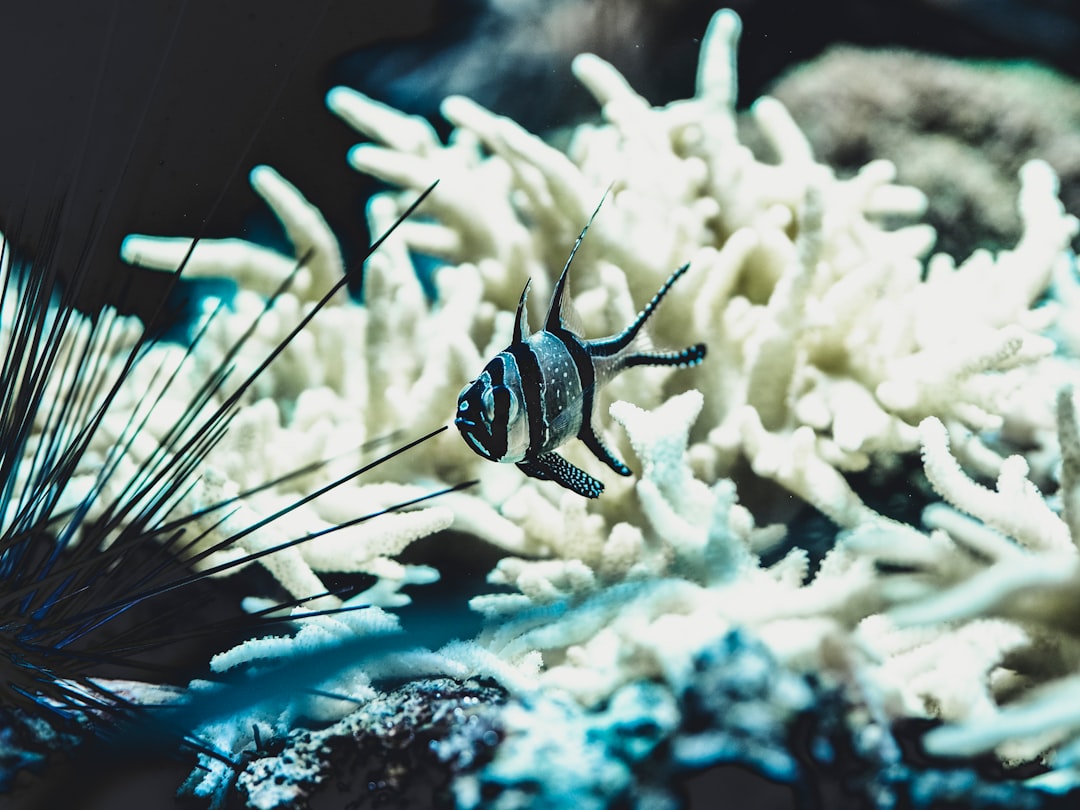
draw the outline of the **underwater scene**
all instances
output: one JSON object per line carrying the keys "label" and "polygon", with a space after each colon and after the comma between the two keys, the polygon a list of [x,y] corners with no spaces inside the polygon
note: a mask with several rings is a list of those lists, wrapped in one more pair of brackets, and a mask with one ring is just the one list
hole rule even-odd
{"label": "underwater scene", "polygon": [[698,0],[400,0],[396,3],[52,2],[2,11],[0,146],[0,808],[598,810],[1080,807],[1080,162],[1080,9],[1065,0],[737,0],[728,7]]}

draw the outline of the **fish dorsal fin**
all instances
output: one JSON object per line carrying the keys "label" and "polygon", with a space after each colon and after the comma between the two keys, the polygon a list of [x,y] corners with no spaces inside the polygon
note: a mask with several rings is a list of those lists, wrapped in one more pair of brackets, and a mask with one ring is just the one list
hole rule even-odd
{"label": "fish dorsal fin", "polygon": [[574,312],[571,299],[567,289],[569,268],[589,228],[592,224],[611,189],[613,185],[609,185],[605,191],[595,209],[576,240],[556,285],[545,323],[545,330],[552,332],[559,330],[568,330],[579,334],[579,320]]}
{"label": "fish dorsal fin", "polygon": [[583,335],[581,324],[581,319],[574,307],[572,297],[566,288],[568,263],[557,283],[544,327],[547,332],[568,331],[579,336]]}
{"label": "fish dorsal fin", "polygon": [[528,292],[531,284],[531,277],[526,282],[520,297],[516,315],[516,322],[514,340],[514,344],[521,344],[525,342],[529,336],[529,329],[527,319],[526,301]]}

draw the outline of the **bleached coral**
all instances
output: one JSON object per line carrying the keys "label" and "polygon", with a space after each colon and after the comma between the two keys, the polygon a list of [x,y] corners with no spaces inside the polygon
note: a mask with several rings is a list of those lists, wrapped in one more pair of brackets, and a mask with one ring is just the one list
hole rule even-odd
{"label": "bleached coral", "polygon": [[[693,372],[642,368],[620,376],[598,395],[598,414],[617,453],[636,460],[636,479],[610,481],[603,497],[592,503],[475,456],[452,432],[374,472],[376,484],[330,498],[295,530],[334,523],[366,497],[375,508],[440,483],[479,478],[475,492],[449,494],[418,533],[446,524],[487,539],[508,552],[490,578],[514,590],[473,600],[492,622],[476,641],[424,660],[470,675],[498,660],[514,690],[554,686],[594,705],[638,677],[678,680],[700,646],[734,626],[753,628],[786,665],[874,679],[893,715],[932,714],[971,725],[1014,717],[1004,703],[1022,689],[1073,672],[1079,656],[1061,599],[1075,586],[1076,453],[1062,452],[1062,518],[1034,487],[1054,485],[1055,438],[1076,437],[1075,417],[1055,416],[1049,402],[1078,369],[1049,336],[1062,308],[1041,298],[1051,283],[1070,290],[1067,246],[1077,227],[1057,201],[1053,172],[1039,161],[1024,166],[1019,207],[1025,230],[1015,250],[955,259],[930,253],[934,232],[917,224],[890,231],[883,222],[918,217],[925,203],[918,191],[893,185],[893,166],[879,160],[846,180],[819,163],[780,103],[761,98],[751,112],[778,159],[766,164],[738,141],[735,123],[737,16],[720,11],[706,32],[695,97],[653,109],[608,64],[587,54],[575,60],[574,71],[600,103],[604,121],[578,128],[566,154],[464,98],[448,98],[442,110],[456,129],[445,145],[428,124],[340,87],[327,96],[330,108],[374,141],[350,152],[352,166],[416,192],[441,178],[420,214],[367,261],[363,307],[339,295],[247,401],[214,462],[238,490],[311,461],[335,456],[339,449],[395,432],[413,436],[447,422],[458,390],[510,336],[513,308],[527,278],[543,296],[605,187],[614,187],[575,260],[571,283],[588,335],[618,332],[676,265],[691,261],[690,277],[657,314],[655,339],[662,344],[708,343],[709,359]],[[210,328],[195,361],[215,362],[263,309],[291,262],[255,246],[234,242],[196,245],[188,272],[242,277],[234,312]],[[922,446],[927,474],[955,509],[938,505],[925,513],[931,533],[881,518],[854,491],[847,475],[894,462]],[[324,280],[340,270],[340,254],[325,224],[295,190],[264,168],[252,177]],[[850,532],[812,575],[807,554],[797,549],[766,569],[757,555],[782,539],[784,521],[805,502]],[[315,281],[301,275],[298,291],[278,297],[252,346],[272,345],[306,310]],[[403,577],[388,558],[408,540],[394,533],[359,552],[349,569]],[[1002,753],[1028,758],[1072,738],[1073,719],[1061,712],[1054,723]],[[132,240],[124,255],[142,264],[173,268],[189,243]],[[412,194],[378,194],[368,206],[373,233],[383,231]],[[735,496],[760,480],[781,485],[756,518]],[[437,257],[434,304],[423,293],[409,251]],[[962,473],[946,442],[968,468],[1000,477],[997,494],[980,491]],[[257,514],[272,514],[291,489],[277,488],[246,500]],[[928,739],[943,750],[962,751],[964,732],[949,728]],[[330,564],[345,547],[297,552],[308,567]],[[571,445],[567,456],[588,469],[591,462]],[[1021,671],[1025,654],[1045,669]],[[901,565],[904,570],[883,575],[878,563]],[[261,360],[245,350],[239,369]]]}
{"label": "bleached coral", "polygon": [[519,593],[478,596],[471,604],[489,617],[489,625],[477,641],[509,662],[540,650],[546,663],[538,682],[570,693],[587,706],[598,703],[624,684],[643,678],[684,683],[691,660],[705,644],[734,627],[750,628],[760,635],[788,665],[811,668],[819,662],[820,647],[833,637],[840,637],[859,619],[881,607],[870,563],[853,559],[826,561],[810,586],[802,586],[809,569],[806,553],[795,549],[770,568],[762,568],[754,548],[773,546],[783,535],[781,527],[757,528],[750,513],[736,502],[734,483],[725,478],[710,487],[692,475],[686,444],[691,425],[702,409],[702,395],[687,391],[649,413],[621,402],[611,408],[626,426],[644,472],[636,488],[640,514],[627,514],[628,521],[616,524],[606,542],[589,544],[588,520],[577,520],[579,546],[574,559],[529,561],[505,557],[489,577],[494,583],[516,585]]}
{"label": "bleached coral", "polygon": [[[566,154],[464,98],[448,98],[442,110],[456,130],[444,145],[429,125],[341,87],[330,92],[329,108],[374,140],[351,151],[352,166],[416,191],[441,178],[420,213],[366,262],[364,308],[339,295],[264,375],[213,462],[243,490],[254,473],[274,475],[392,432],[411,437],[447,422],[458,390],[509,337],[513,307],[527,278],[544,295],[582,224],[609,182],[615,187],[577,256],[572,283],[588,334],[611,333],[623,327],[674,267],[690,260],[692,282],[672,292],[657,318],[656,342],[681,344],[687,330],[710,346],[709,360],[691,372],[639,368],[613,381],[598,397],[598,413],[620,398],[647,409],[690,387],[705,391],[704,409],[689,437],[694,474],[708,485],[738,472],[743,458],[757,475],[774,480],[848,528],[871,516],[843,475],[866,468],[874,454],[888,456],[917,449],[917,421],[939,415],[951,431],[997,429],[1016,389],[1030,382],[1053,345],[1037,333],[1051,321],[1054,308],[1035,305],[1075,225],[1054,198],[1053,176],[1041,163],[1025,168],[1021,208],[1027,229],[1016,250],[995,258],[979,253],[956,269],[947,257],[934,257],[924,279],[921,260],[933,238],[924,225],[889,231],[878,224],[885,216],[917,216],[924,202],[917,191],[892,185],[892,166],[878,161],[846,181],[814,161],[808,146],[778,101],[757,101],[753,115],[780,158],[767,165],[739,143],[734,122],[736,15],[720,11],[706,33],[694,98],[653,109],[606,62],[587,54],[574,61],[575,72],[601,105],[605,122],[579,127]],[[394,493],[407,499],[421,484],[479,478],[477,492],[443,498],[457,525],[518,555],[549,556],[624,569],[643,564],[634,550],[659,540],[619,526],[650,530],[633,481],[614,481],[598,503],[584,505],[477,456],[449,431],[428,446],[372,473],[373,480],[410,482]],[[341,271],[340,251],[324,220],[293,187],[264,166],[252,173],[253,186],[278,212],[299,254],[311,265],[260,321],[253,347],[235,358],[240,378],[307,308],[312,292]],[[211,326],[196,357],[218,358],[257,315],[293,260],[236,240],[199,242],[185,271],[194,275],[233,275],[243,282],[232,313]],[[131,238],[124,245],[124,258],[148,267],[175,268],[191,241]],[[410,194],[378,194],[368,207],[373,233],[384,230]],[[434,305],[425,298],[409,250],[439,257]],[[255,510],[272,514],[276,503],[267,492]],[[957,312],[941,308],[960,298],[971,303]],[[608,435],[626,453],[626,438]],[[590,465],[569,447],[572,462]]]}
{"label": "bleached coral", "polygon": [[[444,147],[429,126],[340,87],[327,98],[332,109],[375,141],[352,150],[352,165],[392,183],[419,189],[431,175],[444,178],[427,211],[439,222],[407,224],[401,235],[411,247],[457,265],[437,271],[442,296],[484,283],[474,314],[461,320],[481,357],[495,345],[490,305],[509,311],[526,277],[539,289],[549,286],[570,242],[607,183],[615,186],[575,262],[573,286],[586,289],[577,300],[590,332],[616,331],[672,267],[689,260],[699,289],[678,291],[658,319],[657,339],[676,344],[690,333],[710,346],[710,359],[692,374],[641,371],[614,381],[599,402],[627,399],[649,408],[691,386],[706,391],[705,411],[691,435],[695,470],[708,482],[730,475],[744,457],[758,475],[775,480],[844,526],[853,527],[869,515],[842,475],[867,468],[873,454],[892,455],[918,449],[917,423],[928,414],[943,418],[951,431],[999,429],[1016,389],[1038,376],[1038,361],[1052,352],[1053,344],[1038,333],[1051,323],[1056,308],[1037,304],[1077,225],[1056,200],[1053,173],[1041,162],[1025,167],[1020,207],[1026,230],[1015,250],[994,257],[980,252],[957,267],[949,257],[935,255],[924,278],[923,259],[934,233],[918,224],[890,232],[878,224],[886,217],[918,215],[924,204],[918,191],[893,185],[894,169],[880,160],[846,181],[814,161],[806,141],[778,102],[765,97],[753,106],[754,117],[779,157],[777,164],[764,164],[738,142],[735,125],[734,49],[740,25],[734,13],[719,12],[704,39],[695,98],[653,109],[604,61],[586,54],[574,61],[575,72],[600,103],[605,122],[576,129],[567,155],[463,98],[449,98],[442,111],[457,129]],[[625,508],[613,486],[612,495],[587,508],[612,527]],[[484,493],[507,513],[536,514],[533,508],[518,509],[487,473]],[[530,552],[551,553],[550,544],[536,533]],[[504,338],[509,325],[505,316],[497,322]]]}
{"label": "bleached coral", "polygon": [[1075,505],[1080,444],[1077,440],[1077,402],[1068,387],[1057,396],[1058,430],[1061,446],[1061,510],[1054,510],[1028,477],[1027,464],[1021,455],[1011,455],[1001,463],[995,489],[989,490],[966,475],[949,450],[947,433],[939,420],[929,417],[920,425],[925,469],[932,486],[949,504],[933,504],[924,515],[930,535],[908,535],[900,542],[887,526],[867,524],[844,541],[846,549],[894,567],[880,586],[890,611],[864,620],[857,633],[869,651],[882,661],[878,680],[900,699],[906,713],[929,712],[953,723],[926,735],[926,748],[936,754],[963,756],[993,748],[1006,760],[1029,760],[1044,754],[1055,770],[1043,782],[1071,787],[1077,780],[1075,750],[1080,749],[1080,722],[1072,709],[1080,665],[1080,640],[1073,607],[1080,598],[1080,567]]}
{"label": "bleached coral", "polygon": [[[602,187],[613,181],[616,190],[595,224],[575,268],[579,307],[598,332],[617,329],[669,268],[689,259],[702,282],[697,295],[672,298],[681,318],[660,319],[657,337],[679,343],[676,323],[710,345],[710,359],[692,378],[655,375],[612,384],[604,403],[621,397],[650,407],[687,386],[706,391],[701,418],[678,396],[654,419],[683,441],[692,467],[659,462],[666,440],[649,429],[626,402],[613,407],[643,465],[637,486],[617,481],[595,506],[524,484],[500,504],[532,540],[528,550],[557,560],[503,559],[492,581],[516,586],[520,594],[483,597],[474,604],[494,615],[534,606],[489,631],[485,643],[511,658],[528,650],[545,650],[545,682],[568,689],[588,702],[677,661],[672,645],[722,621],[752,625],[788,660],[821,663],[822,645],[850,630],[882,663],[875,676],[894,689],[896,714],[929,712],[986,729],[1012,713],[997,703],[1025,683],[1002,663],[1048,642],[1011,616],[991,619],[1005,602],[1039,606],[1042,621],[1066,617],[1058,591],[1073,583],[1072,533],[1027,479],[1027,463],[1007,451],[1052,443],[1055,428],[1046,404],[1077,369],[1046,335],[1060,308],[1040,300],[1054,275],[1067,288],[1070,276],[1066,249],[1077,225],[1057,201],[1054,173],[1040,161],[1024,166],[1019,209],[1025,232],[1014,250],[994,255],[980,251],[961,263],[940,254],[923,264],[934,234],[916,225],[891,232],[876,224],[887,216],[919,214],[919,193],[892,185],[893,167],[878,161],[847,181],[814,162],[806,142],[777,102],[762,98],[752,112],[779,157],[775,166],[760,162],[735,140],[733,50],[738,20],[721,12],[705,40],[696,98],[654,111],[599,59],[581,56],[574,69],[601,103],[606,123],[578,129],[567,156],[463,99],[449,99],[442,109],[458,130],[445,148],[422,125],[342,89],[328,99],[332,108],[379,143],[356,148],[352,164],[391,182],[416,188],[428,173],[473,181],[433,199],[432,213],[443,225],[418,224],[404,234],[413,247],[482,275],[485,299],[506,310],[527,275],[549,280],[561,263],[549,246],[569,242]],[[856,535],[829,555],[809,586],[797,554],[763,577],[751,553],[762,531],[737,509],[709,522],[707,504],[723,502],[723,477],[737,471],[742,456],[758,476],[773,479]],[[854,492],[843,475],[923,446],[930,479],[951,502],[1013,539],[938,505],[927,511],[930,536],[878,517]],[[945,449],[948,436],[966,463],[1001,473],[997,498],[970,487]],[[1008,756],[1030,757],[1068,735],[1072,716],[1058,710],[1053,721],[1066,730],[1014,742]],[[873,561],[915,565],[924,576],[881,577]],[[726,555],[727,567],[686,566],[691,550]],[[894,627],[895,623],[956,620],[950,605],[968,621],[958,630],[945,623],[918,631]],[[471,319],[476,346],[497,346],[486,319]],[[1036,459],[1038,481],[1052,486],[1049,452]],[[963,748],[944,730],[928,741],[946,752]],[[460,267],[439,271],[440,290],[455,288]],[[1055,654],[1073,660],[1073,644],[1056,633]],[[1073,489],[1062,486],[1069,517]],[[910,605],[884,616],[887,603]]]}
{"label": "bleached coral", "polygon": [[[846,180],[819,164],[779,102],[759,99],[752,113],[779,158],[774,165],[757,160],[736,138],[734,60],[738,18],[721,11],[705,37],[696,97],[652,110],[605,62],[583,55],[574,70],[602,105],[605,122],[577,129],[567,155],[464,99],[448,99],[442,111],[457,128],[448,145],[441,144],[427,125],[344,89],[331,92],[329,106],[376,141],[353,150],[352,165],[402,186],[420,188],[432,174],[445,178],[428,208],[435,221],[406,225],[403,241],[450,263],[435,276],[443,301],[468,288],[474,310],[458,322],[481,358],[505,342],[509,311],[525,277],[549,286],[568,246],[604,185],[616,186],[575,261],[577,303],[591,332],[615,331],[673,266],[689,259],[700,284],[696,294],[674,292],[667,312],[658,316],[657,340],[679,343],[687,327],[711,347],[708,362],[689,376],[646,371],[614,381],[600,401],[623,399],[651,408],[690,386],[706,391],[700,417],[671,401],[658,421],[684,438],[691,467],[659,464],[647,455],[665,442],[649,430],[626,403],[614,406],[643,465],[638,483],[615,481],[595,505],[526,482],[506,483],[513,471],[481,468],[482,494],[520,528],[501,540],[508,549],[555,560],[503,559],[492,581],[517,586],[519,594],[483,597],[475,605],[495,615],[526,605],[577,605],[562,621],[530,633],[511,621],[489,640],[506,654],[544,647],[568,658],[547,671],[643,673],[628,666],[653,620],[671,622],[672,604],[691,617],[699,601],[709,603],[708,615],[752,624],[781,648],[797,639],[806,643],[786,649],[788,660],[811,657],[816,643],[882,608],[869,558],[838,548],[808,587],[798,588],[807,568],[792,556],[777,573],[786,589],[762,599],[776,614],[751,617],[711,601],[719,591],[707,570],[679,562],[693,549],[720,549],[743,560],[733,585],[755,581],[752,551],[777,540],[777,530],[761,530],[738,505],[718,519],[708,516],[744,457],[757,475],[776,481],[847,529],[871,524],[917,549],[917,531],[882,521],[854,492],[844,475],[919,448],[919,423],[929,416],[986,469],[1002,458],[984,439],[993,431],[1018,442],[1052,429],[1042,408],[1020,406],[1051,396],[1060,374],[1076,372],[1050,356],[1055,344],[1043,335],[1059,311],[1039,300],[1054,273],[1061,274],[1076,221],[1061,210],[1051,170],[1037,161],[1024,167],[1019,208],[1026,229],[1014,251],[976,254],[961,263],[939,254],[923,267],[934,233],[919,225],[889,231],[879,224],[886,218],[918,216],[924,202],[917,191],[892,185],[893,167],[878,161]],[[636,625],[630,603],[661,605]],[[793,603],[820,632],[797,631]],[[726,542],[709,545],[716,526],[726,531]],[[595,698],[610,684],[580,689]],[[598,664],[604,643],[611,660]],[[570,627],[587,614],[596,620]]]}

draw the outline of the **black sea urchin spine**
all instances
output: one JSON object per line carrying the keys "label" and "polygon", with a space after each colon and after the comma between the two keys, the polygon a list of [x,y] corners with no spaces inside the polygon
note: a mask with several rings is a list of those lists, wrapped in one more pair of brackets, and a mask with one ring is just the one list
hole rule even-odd
{"label": "black sea urchin spine", "polygon": [[[188,402],[182,419],[162,440],[159,448],[110,503],[99,503],[100,493],[141,426],[140,417],[133,417],[104,460],[90,489],[77,503],[60,508],[81,457],[129,371],[140,361],[141,344],[129,348],[120,374],[110,381],[106,352],[116,323],[108,313],[88,323],[80,346],[64,346],[73,323],[86,324],[55,291],[48,274],[12,271],[4,281],[0,303],[12,324],[0,370],[0,481],[0,668],[5,705],[27,711],[52,713],[62,720],[113,718],[126,712],[125,706],[90,676],[98,666],[148,668],[130,654],[165,643],[150,616],[107,644],[97,638],[110,622],[145,602],[315,536],[297,537],[276,547],[196,573],[177,567],[173,551],[188,549],[198,538],[190,537],[190,521],[214,509],[226,511],[233,501],[218,503],[199,514],[169,520],[168,513],[196,481],[200,462],[224,431],[246,389],[347,280],[343,278],[220,406],[201,417],[204,406],[227,379],[229,358],[239,349],[239,343]],[[385,455],[184,561],[189,565],[381,462],[431,437],[431,433]],[[152,402],[138,404],[135,413],[154,407]],[[100,514],[91,521],[86,518],[93,509]],[[348,525],[374,517],[366,514]],[[401,219],[422,201],[422,195]]]}
{"label": "black sea urchin spine", "polygon": [[[215,551],[384,460],[433,436],[395,438],[396,451],[385,441],[375,461],[196,554],[196,518],[202,527],[235,510],[235,500],[212,505],[195,516],[173,509],[197,483],[204,457],[220,439],[252,383],[341,286],[356,282],[362,262],[383,240],[376,242],[245,381],[227,380],[231,394],[218,406],[232,359],[256,327],[244,335],[184,404],[181,417],[134,474],[120,473],[156,404],[165,396],[176,406],[173,372],[150,368],[151,391],[129,408],[129,421],[91,469],[86,452],[133,370],[145,378],[148,345],[170,322],[168,307],[182,290],[181,273],[157,276],[148,307],[139,308],[146,329],[137,339],[121,333],[131,326],[100,302],[109,300],[128,312],[126,281],[104,286],[95,247],[113,248],[105,221],[122,209],[124,177],[151,178],[134,157],[157,94],[168,99],[168,65],[175,44],[206,21],[197,4],[184,4],[173,16],[145,104],[134,125],[119,131],[127,150],[123,170],[109,177],[84,241],[85,195],[97,185],[98,128],[115,112],[97,93],[128,20],[145,12],[114,3],[105,39],[93,45],[101,59],[85,71],[94,81],[88,94],[91,117],[73,149],[52,149],[61,164],[69,156],[66,178],[54,184],[54,202],[41,227],[30,204],[2,210],[3,253],[11,268],[0,281],[0,512],[0,793],[12,788],[16,771],[42,762],[32,749],[92,736],[123,756],[93,757],[101,745],[83,745],[71,762],[78,774],[50,767],[46,792],[15,793],[15,797],[57,807],[109,772],[122,776],[140,747],[160,754],[177,751],[182,742],[201,753],[226,757],[190,735],[202,718],[228,711],[230,702],[251,694],[250,683],[215,695],[212,703],[193,703],[186,712],[131,703],[121,677],[137,677],[152,684],[179,685],[206,675],[207,656],[289,619],[279,613],[325,594],[287,600],[254,615],[198,613],[207,597],[230,592],[205,578],[276,551],[272,549],[197,573],[193,567]],[[249,158],[257,136],[275,116],[278,100],[320,23],[320,11],[301,13],[308,32],[291,51],[292,66],[273,76],[275,91],[260,106],[232,168],[213,172],[219,196],[196,217],[196,242]],[[47,166],[31,172],[35,193],[47,192]],[[1,160],[0,192],[20,193]],[[205,331],[186,337],[189,365]],[[42,96],[42,112],[71,100]],[[181,691],[162,688],[166,703]],[[307,542],[307,536],[287,540],[281,547]],[[282,677],[259,686],[272,692]],[[305,689],[296,679],[284,689]],[[18,25],[4,25],[9,38]],[[11,115],[3,126],[14,133]],[[348,596],[336,583],[330,590]]]}

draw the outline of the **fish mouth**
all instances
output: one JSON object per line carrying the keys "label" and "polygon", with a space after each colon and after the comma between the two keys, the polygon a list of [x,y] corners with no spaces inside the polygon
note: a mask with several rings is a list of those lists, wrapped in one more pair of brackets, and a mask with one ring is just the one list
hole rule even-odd
{"label": "fish mouth", "polygon": [[465,419],[456,419],[455,422],[458,426],[461,434],[466,443],[479,455],[490,460],[497,460],[483,443],[475,428],[475,423]]}

